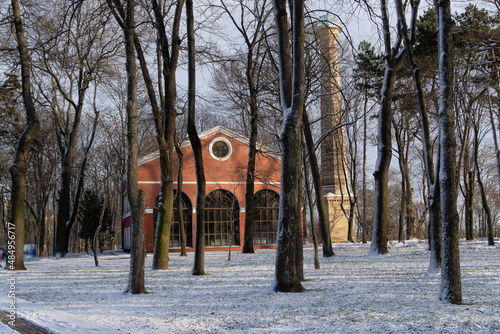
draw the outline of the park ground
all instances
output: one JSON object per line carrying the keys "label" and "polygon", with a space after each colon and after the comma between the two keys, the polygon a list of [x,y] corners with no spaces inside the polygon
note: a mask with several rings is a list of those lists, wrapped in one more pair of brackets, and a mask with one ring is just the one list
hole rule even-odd
{"label": "park ground", "polygon": [[[23,304],[43,310],[45,315],[62,311],[86,323],[91,323],[124,333],[365,333],[500,333],[500,247],[498,238],[495,246],[488,246],[486,239],[460,242],[463,305],[448,305],[439,301],[440,274],[428,274],[429,254],[426,241],[411,240],[404,244],[390,242],[390,256],[368,257],[369,244],[349,243],[334,244],[335,257],[320,258],[321,270],[314,270],[313,249],[306,246],[304,253],[305,293],[276,293],[269,290],[273,282],[275,250],[259,250],[254,254],[232,253],[232,260],[227,262],[228,252],[205,252],[206,276],[192,276],[193,252],[184,258],[175,253],[170,255],[169,270],[151,270],[151,253],[146,260],[146,288],[149,294],[137,295],[124,294],[127,283],[130,260],[129,254],[118,251],[99,254],[100,266],[95,268],[92,254],[71,254],[64,258],[39,258],[26,261],[27,271],[16,272],[16,297],[20,300],[18,314],[23,316]],[[30,320],[56,332],[65,333],[58,326],[58,317],[40,319],[39,313],[26,311],[24,315]],[[2,308],[6,309],[7,279],[1,279],[0,284]],[[8,278],[6,270],[1,275]]]}

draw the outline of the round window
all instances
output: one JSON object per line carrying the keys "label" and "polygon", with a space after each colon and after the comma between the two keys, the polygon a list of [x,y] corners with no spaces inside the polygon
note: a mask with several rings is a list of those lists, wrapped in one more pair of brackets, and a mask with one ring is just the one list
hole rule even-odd
{"label": "round window", "polygon": [[228,159],[231,154],[232,149],[231,146],[230,142],[226,139],[222,137],[218,137],[220,138],[216,138],[210,143],[209,148],[210,155],[215,159],[221,161]]}

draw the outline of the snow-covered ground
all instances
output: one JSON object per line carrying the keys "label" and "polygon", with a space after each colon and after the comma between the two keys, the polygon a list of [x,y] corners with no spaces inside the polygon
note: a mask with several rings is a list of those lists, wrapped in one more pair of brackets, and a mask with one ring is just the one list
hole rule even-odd
{"label": "snow-covered ground", "polygon": [[[303,293],[275,293],[269,291],[274,275],[274,250],[260,250],[253,254],[232,253],[232,262],[227,262],[227,252],[205,252],[206,276],[192,276],[193,253],[186,258],[171,253],[169,270],[157,271],[150,270],[152,258],[149,254],[146,263],[146,287],[149,293],[144,295],[123,295],[127,282],[129,266],[129,254],[118,252],[99,255],[101,267],[95,267],[91,255],[71,255],[62,259],[45,258],[26,261],[27,271],[17,273],[16,287],[19,298],[39,304],[43,308],[62,310],[75,316],[126,333],[316,333],[500,333],[500,246],[487,246],[485,239],[471,242],[461,241],[462,286],[464,305],[447,305],[438,301],[440,275],[427,275],[429,253],[425,242],[410,241],[405,244],[391,244],[390,256],[368,257],[369,244],[334,244],[335,258],[320,258],[322,268],[316,271],[313,266],[313,249],[305,249],[305,275],[307,279],[303,284],[307,291]],[[0,288],[4,297],[8,288],[7,279],[1,279]]]}

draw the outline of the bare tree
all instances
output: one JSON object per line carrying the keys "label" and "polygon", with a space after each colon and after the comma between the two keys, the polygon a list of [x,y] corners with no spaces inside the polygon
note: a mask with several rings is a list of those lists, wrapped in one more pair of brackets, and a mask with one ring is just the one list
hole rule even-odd
{"label": "bare tree", "polygon": [[19,140],[13,163],[10,168],[10,172],[12,180],[11,205],[11,209],[10,218],[8,224],[8,231],[9,245],[11,245],[11,240],[15,240],[14,258],[12,262],[9,259],[7,268],[13,270],[26,270],[24,263],[25,214],[26,180],[26,173],[28,166],[28,159],[31,145],[40,129],[40,125],[37,116],[31,90],[30,59],[21,16],[20,5],[18,0],[12,0],[13,16],[21,67],[22,86],[23,98],[26,114],[26,124],[23,132]]}
{"label": "bare tree", "polygon": [[[161,178],[159,201],[159,210],[154,249],[153,262],[153,269],[168,269],[168,259],[170,235],[170,228],[173,217],[173,208],[174,199],[173,186],[174,180],[173,159],[175,144],[175,131],[177,112],[175,107],[176,99],[176,71],[178,64],[180,45],[180,38],[179,31],[184,0],[175,1],[171,36],[168,36],[165,24],[164,12],[157,0],[151,1],[157,31],[161,58],[157,60],[161,65],[164,92],[160,92],[161,113],[155,105],[153,108],[155,124],[160,152]],[[140,67],[144,70],[144,65]]]}
{"label": "bare tree", "polygon": [[[238,86],[233,89],[224,78],[215,79],[217,90],[221,90],[227,98],[235,97],[234,103],[242,113],[241,119],[245,125],[245,132],[249,134],[249,147],[246,178],[245,207],[246,212],[244,237],[242,253],[254,253],[254,216],[255,166],[257,150],[257,144],[259,113],[263,104],[260,100],[265,83],[267,79],[265,62],[267,61],[268,52],[265,38],[268,34],[268,23],[271,10],[268,0],[256,1],[230,1],[220,0],[218,4],[211,5],[216,9],[220,9],[242,38],[244,45],[242,50],[237,49],[235,55],[217,57],[216,61],[223,71],[234,70],[244,72],[241,76],[234,71],[230,80],[239,81]],[[242,64],[242,67],[238,67],[235,63]]]}
{"label": "bare tree", "polygon": [[187,33],[188,37],[188,108],[187,129],[193,152],[195,163],[195,171],[197,182],[196,209],[196,224],[195,247],[195,254],[192,275],[205,275],[204,262],[204,253],[205,249],[204,240],[205,214],[205,206],[206,182],[203,159],[202,145],[196,129],[195,118],[195,107],[196,87],[195,83],[196,75],[195,50],[194,20],[193,9],[193,0],[186,0]]}
{"label": "bare tree", "polygon": [[[86,162],[84,158],[80,164],[79,173],[75,173],[74,163],[79,153],[78,146],[80,129],[87,102],[87,95],[89,88],[94,87],[94,105],[100,78],[105,71],[106,65],[119,49],[119,43],[109,28],[109,11],[98,3],[77,2],[55,6],[43,14],[54,20],[48,25],[46,20],[40,20],[37,26],[38,42],[37,55],[38,53],[37,66],[40,74],[37,80],[39,90],[51,110],[54,122],[61,162],[60,187],[58,191],[58,203],[56,249],[57,255],[64,256],[68,251],[70,233],[76,219]],[[87,155],[93,140],[88,140],[83,155]],[[78,179],[78,184],[74,190],[74,179]]]}
{"label": "bare tree", "polygon": [[146,255],[144,210],[145,204],[145,193],[139,189],[137,171],[138,158],[137,91],[137,71],[136,60],[135,11],[136,9],[135,0],[126,0],[124,4],[117,0],[107,0],[107,4],[124,33],[125,41],[125,47],[127,82],[127,101],[126,105],[127,121],[127,161],[126,165],[127,175],[126,188],[127,196],[131,209],[132,242],[131,249],[129,280],[125,293],[137,294],[146,293],[145,284],[145,259]]}
{"label": "bare tree", "polygon": [[388,253],[387,242],[388,199],[388,175],[392,153],[392,141],[391,130],[392,108],[393,87],[396,74],[396,69],[405,53],[401,51],[401,36],[398,29],[398,35],[393,43],[391,40],[391,31],[386,0],[380,0],[381,9],[382,31],[385,49],[385,57],[386,61],[384,79],[381,93],[379,114],[378,115],[378,133],[377,137],[378,147],[378,151],[374,174],[375,182],[375,202],[372,237],[370,251],[370,255],[379,255]]}

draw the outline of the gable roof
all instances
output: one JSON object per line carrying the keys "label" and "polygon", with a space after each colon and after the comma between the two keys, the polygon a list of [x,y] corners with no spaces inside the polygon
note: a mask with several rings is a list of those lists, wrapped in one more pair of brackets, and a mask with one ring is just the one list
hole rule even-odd
{"label": "gable roof", "polygon": [[[223,134],[247,146],[249,145],[249,138],[240,134],[240,133],[234,131],[219,125],[203,132],[198,135],[201,140],[216,134],[219,133]],[[261,144],[257,143],[258,151],[269,155],[281,161],[280,155],[266,146]],[[159,158],[159,150],[144,156],[138,159],[138,166],[139,166],[155,159]],[[186,140],[182,143],[181,147],[186,147],[191,145],[190,140]]]}

